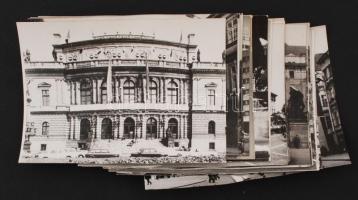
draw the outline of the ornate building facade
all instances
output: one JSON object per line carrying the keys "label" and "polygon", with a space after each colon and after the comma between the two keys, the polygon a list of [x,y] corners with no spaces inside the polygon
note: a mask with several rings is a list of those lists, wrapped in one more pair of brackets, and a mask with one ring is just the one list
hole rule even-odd
{"label": "ornate building facade", "polygon": [[225,90],[226,92],[225,67],[224,63],[200,62],[200,52],[196,45],[159,40],[151,36],[137,35],[116,35],[95,36],[90,40],[73,42],[57,43],[53,45],[53,62],[31,61],[29,53],[23,64],[25,72],[24,76],[26,95],[26,114],[25,147],[31,151],[43,151],[59,149],[66,147],[88,149],[105,145],[121,145],[123,141],[134,140],[156,140],[159,144],[169,147],[181,147],[194,149],[200,151],[215,151],[225,153],[226,149],[225,137],[226,115],[225,111],[226,107]]}

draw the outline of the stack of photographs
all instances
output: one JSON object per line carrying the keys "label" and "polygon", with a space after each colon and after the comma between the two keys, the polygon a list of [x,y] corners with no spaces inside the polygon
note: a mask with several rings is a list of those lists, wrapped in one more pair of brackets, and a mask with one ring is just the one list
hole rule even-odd
{"label": "stack of photographs", "polygon": [[265,15],[249,15],[238,13],[216,13],[212,14],[104,16],[63,17],[55,16],[32,17],[27,21],[17,23],[22,63],[24,98],[24,113],[23,136],[19,159],[19,163],[59,163],[74,164],[84,167],[101,167],[112,173],[143,176],[147,190],[182,188],[217,185],[278,176],[306,171],[317,171],[324,168],[350,164],[338,110],[325,26],[310,27],[310,23],[286,23],[284,18],[271,18]]}

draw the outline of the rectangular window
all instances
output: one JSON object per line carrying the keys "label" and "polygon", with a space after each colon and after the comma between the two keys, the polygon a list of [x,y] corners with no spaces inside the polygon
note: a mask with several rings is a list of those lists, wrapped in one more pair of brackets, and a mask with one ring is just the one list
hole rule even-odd
{"label": "rectangular window", "polygon": [[328,103],[326,95],[321,95],[322,102],[322,106],[325,107],[329,106],[328,105]]}
{"label": "rectangular window", "polygon": [[326,124],[328,129],[332,129],[332,122],[329,116],[327,116],[326,119]]}
{"label": "rectangular window", "polygon": [[49,92],[49,90],[47,89],[43,89],[42,92],[42,105],[45,106],[49,106],[50,97]]}
{"label": "rectangular window", "polygon": [[214,142],[210,142],[209,145],[209,150],[215,150],[215,143]]}
{"label": "rectangular window", "polygon": [[215,105],[215,90],[213,89],[208,89],[208,105]]}
{"label": "rectangular window", "polygon": [[295,76],[294,71],[289,71],[289,77],[291,78],[295,78]]}
{"label": "rectangular window", "polygon": [[332,113],[332,117],[333,125],[336,126],[340,125],[340,121],[339,116],[337,111],[333,110]]}
{"label": "rectangular window", "polygon": [[45,144],[41,144],[41,151],[46,151],[47,145]]}

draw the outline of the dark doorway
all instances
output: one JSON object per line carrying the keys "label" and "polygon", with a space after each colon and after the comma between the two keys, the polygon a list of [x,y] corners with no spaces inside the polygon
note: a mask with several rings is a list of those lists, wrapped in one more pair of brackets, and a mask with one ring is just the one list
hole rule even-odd
{"label": "dark doorway", "polygon": [[101,131],[101,139],[115,139],[113,138],[112,129],[112,123],[111,119],[107,118],[104,118],[102,122]]}
{"label": "dark doorway", "polygon": [[146,128],[146,138],[150,139],[157,138],[157,120],[153,118],[149,118],[147,121]]}
{"label": "dark doorway", "polygon": [[135,121],[131,118],[129,117],[124,120],[124,133],[123,137],[127,139],[131,139],[130,138],[134,139],[135,135]]}
{"label": "dark doorway", "polygon": [[171,118],[168,123],[168,128],[167,137],[170,138],[177,139],[178,137],[178,122],[175,118]]}
{"label": "dark doorway", "polygon": [[87,119],[82,119],[80,125],[80,140],[87,140],[89,138],[90,130],[90,121]]}

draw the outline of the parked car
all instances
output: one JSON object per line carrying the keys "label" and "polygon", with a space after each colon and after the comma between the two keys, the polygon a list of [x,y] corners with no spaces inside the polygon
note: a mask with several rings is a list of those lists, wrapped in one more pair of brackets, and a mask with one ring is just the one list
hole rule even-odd
{"label": "parked car", "polygon": [[64,152],[64,156],[67,158],[84,158],[85,156],[85,154],[89,151],[83,150],[79,150],[72,148],[68,149],[65,149]]}
{"label": "parked car", "polygon": [[114,154],[109,152],[109,150],[105,149],[91,149],[93,150],[89,150],[85,155],[86,158],[104,158],[119,157],[119,154]]}
{"label": "parked car", "polygon": [[141,148],[138,153],[133,153],[132,152],[131,157],[164,157],[169,155],[165,154],[158,153],[156,149],[152,148]]}

